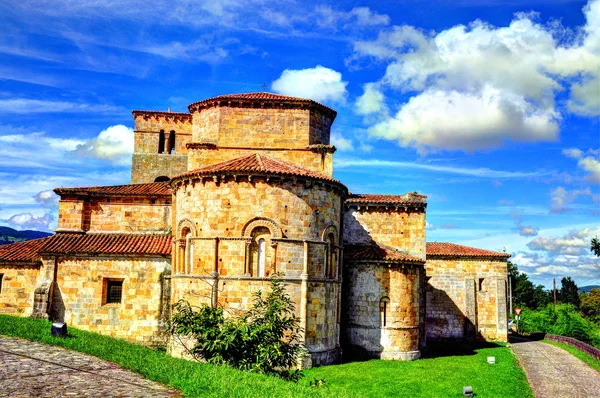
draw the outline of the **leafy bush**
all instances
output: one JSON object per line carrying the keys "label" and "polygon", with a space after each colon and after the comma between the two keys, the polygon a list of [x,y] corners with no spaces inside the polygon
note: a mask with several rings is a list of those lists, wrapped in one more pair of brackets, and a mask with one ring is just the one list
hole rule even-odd
{"label": "leafy bush", "polygon": [[255,293],[252,308],[242,315],[226,317],[223,309],[202,305],[199,311],[195,311],[187,301],[179,301],[175,306],[175,312],[170,323],[170,332],[175,334],[193,337],[197,342],[191,350],[192,355],[214,364],[226,364],[239,369],[275,375],[287,380],[298,381],[303,375],[298,369],[293,369],[301,351],[299,319],[295,314],[295,308],[291,299],[286,293],[282,281],[275,278],[271,282],[271,289],[264,298],[262,292]]}
{"label": "leafy bush", "polygon": [[542,332],[576,338],[581,341],[600,347],[600,328],[592,322],[583,318],[573,305],[567,304],[558,304],[555,311],[551,303],[544,308],[535,311],[527,309],[523,309],[519,323],[519,331],[529,333]]}

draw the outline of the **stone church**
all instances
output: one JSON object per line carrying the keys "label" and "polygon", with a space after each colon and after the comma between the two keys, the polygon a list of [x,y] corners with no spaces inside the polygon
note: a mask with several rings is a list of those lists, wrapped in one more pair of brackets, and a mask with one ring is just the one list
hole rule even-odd
{"label": "stone church", "polygon": [[339,360],[342,353],[359,353],[376,358],[410,360],[418,358],[429,340],[458,339],[507,340],[507,254],[447,243],[426,242],[426,196],[415,193],[392,195],[350,193],[344,184],[333,178],[333,158],[336,148],[330,144],[330,131],[337,111],[312,100],[262,92],[219,96],[190,104],[188,113],[133,110],[135,147],[132,157],[131,185],[55,188],[60,197],[58,227],[54,236],[0,247],[0,313],[65,320],[69,326],[147,344],[166,339],[165,326],[174,303],[183,298],[193,305],[206,303],[234,310],[248,308],[254,292],[268,289],[270,277],[279,273],[295,303],[303,331],[303,342],[307,350],[304,366],[327,364]]}

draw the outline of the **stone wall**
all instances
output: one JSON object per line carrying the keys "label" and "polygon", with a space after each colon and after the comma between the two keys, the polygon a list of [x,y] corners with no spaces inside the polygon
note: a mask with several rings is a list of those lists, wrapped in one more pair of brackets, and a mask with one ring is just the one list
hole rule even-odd
{"label": "stone wall", "polygon": [[419,258],[425,259],[426,243],[425,226],[425,210],[412,210],[404,211],[399,209],[371,206],[361,206],[360,209],[349,207],[344,214],[344,243],[351,244],[360,244],[374,241],[378,244],[391,247],[400,251]]}
{"label": "stone wall", "polygon": [[427,288],[427,324],[426,328],[427,338],[432,340],[474,338],[503,341],[507,341],[506,276],[507,278],[506,260],[469,257],[436,257],[427,259],[426,270],[429,281]]}
{"label": "stone wall", "polygon": [[411,360],[420,357],[420,335],[419,330],[422,314],[421,286],[424,282],[424,270],[422,265],[408,265],[362,262],[344,264],[343,321],[344,352],[361,356],[391,359]]}
{"label": "stone wall", "polygon": [[[132,166],[131,183],[139,183],[154,182],[157,177],[166,176],[170,178],[187,171],[187,145],[191,140],[192,125],[191,120],[191,115],[184,115],[176,113],[161,113],[151,112],[145,115],[134,113],[135,128],[134,135],[134,153],[132,159]],[[175,131],[175,142],[174,153],[168,153],[168,143],[170,131]],[[163,153],[159,153],[160,130],[164,131],[164,138]]]}
{"label": "stone wall", "polygon": [[[195,305],[202,303],[219,304],[229,311],[247,310],[252,301],[251,293],[259,290],[268,291],[270,277],[278,272],[295,303],[298,316],[302,319],[306,347],[313,355],[307,365],[329,363],[339,356],[339,247],[323,241],[324,231],[333,231],[338,243],[342,199],[338,188],[327,184],[272,177],[268,182],[262,177],[249,178],[240,176],[218,182],[208,179],[189,181],[176,187],[176,211],[173,228],[176,239],[174,247],[173,303],[182,298]],[[258,274],[255,230],[267,241],[264,247],[264,277]],[[337,254],[334,273],[326,275],[328,255],[333,249]],[[188,232],[192,235],[185,239]]]}
{"label": "stone wall", "polygon": [[316,171],[331,176],[333,172],[333,154],[316,152],[304,148],[295,150],[289,150],[246,148],[229,148],[215,147],[210,149],[198,149],[190,150],[188,157],[188,169],[191,170],[217,163],[226,161],[256,153],[292,163],[310,170]]}
{"label": "stone wall", "polygon": [[0,264],[1,285],[0,296],[0,313],[4,314],[30,316],[32,311],[33,299],[34,291],[40,270],[40,266],[9,264]]}
{"label": "stone wall", "polygon": [[[65,321],[68,325],[85,330],[147,344],[166,342],[164,334],[164,322],[169,318],[168,309],[164,302],[170,299],[164,280],[170,278],[170,264],[168,258],[158,257],[103,257],[58,257],[58,270],[52,303],[53,318]],[[123,281],[121,303],[105,303],[105,282],[110,279]]]}
{"label": "stone wall", "polygon": [[58,230],[69,231],[115,232],[148,232],[165,231],[170,227],[171,219],[171,206],[170,201],[163,199],[139,198],[124,198],[103,199],[93,200],[87,202],[74,200],[61,200],[59,203]]}

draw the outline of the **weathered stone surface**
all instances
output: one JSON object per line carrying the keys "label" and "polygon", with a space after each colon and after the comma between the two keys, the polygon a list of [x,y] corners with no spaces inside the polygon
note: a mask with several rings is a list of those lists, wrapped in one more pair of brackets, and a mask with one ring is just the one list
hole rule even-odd
{"label": "weathered stone surface", "polygon": [[40,266],[10,265],[0,265],[0,274],[2,274],[2,290],[0,293],[0,313],[29,316],[32,312],[33,301],[33,297]]}

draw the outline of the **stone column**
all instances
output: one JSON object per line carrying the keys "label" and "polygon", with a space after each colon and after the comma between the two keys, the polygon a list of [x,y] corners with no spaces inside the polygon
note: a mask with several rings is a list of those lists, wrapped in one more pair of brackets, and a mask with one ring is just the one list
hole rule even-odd
{"label": "stone column", "polygon": [[475,341],[477,332],[477,305],[476,284],[474,278],[465,278],[465,315],[464,336],[467,341]]}
{"label": "stone column", "polygon": [[507,341],[507,335],[508,331],[507,320],[506,292],[506,282],[503,276],[496,278],[496,302],[497,324],[496,338],[501,341]]}

